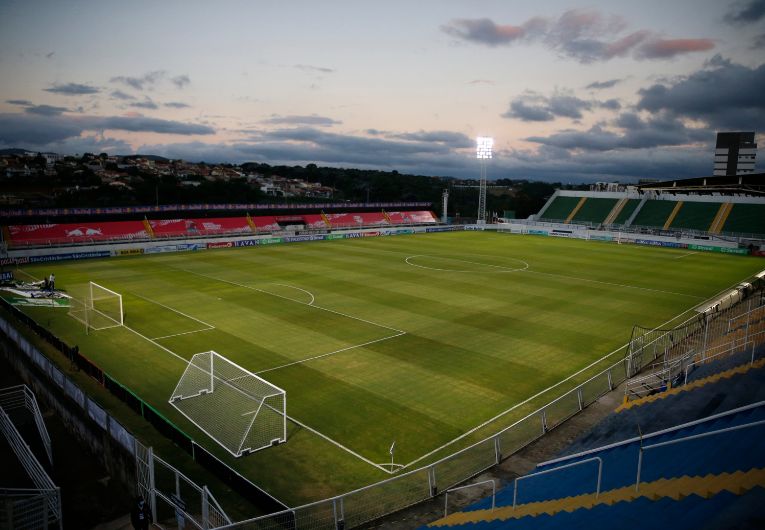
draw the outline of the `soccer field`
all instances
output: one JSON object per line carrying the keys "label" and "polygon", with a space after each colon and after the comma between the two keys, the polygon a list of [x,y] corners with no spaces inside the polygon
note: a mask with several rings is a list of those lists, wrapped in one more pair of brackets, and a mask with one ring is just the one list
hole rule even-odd
{"label": "soccer field", "polygon": [[[395,440],[394,464],[414,468],[491,433],[621,358],[633,325],[667,326],[686,317],[705,300],[764,268],[762,259],[680,250],[484,232],[456,232],[137,256],[23,267],[16,276],[41,278],[54,271],[57,287],[80,298],[91,280],[123,295],[125,326],[85,333],[85,327],[61,308],[22,308],[168,417],[193,438],[278,497],[291,503],[320,498],[387,477],[388,451]],[[288,442],[238,459],[233,459],[167,402],[192,355],[212,350],[287,391]],[[508,409],[514,410],[490,426],[462,439],[464,434]],[[225,421],[228,410],[209,410],[209,414]],[[522,407],[513,408],[547,388],[546,393]],[[582,373],[561,385],[555,385],[583,368]],[[589,366],[611,352],[609,359]]]}

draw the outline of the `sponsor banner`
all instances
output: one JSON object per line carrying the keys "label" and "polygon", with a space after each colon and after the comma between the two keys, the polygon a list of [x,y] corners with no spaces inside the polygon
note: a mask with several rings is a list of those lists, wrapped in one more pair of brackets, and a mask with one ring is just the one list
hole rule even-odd
{"label": "sponsor banner", "polygon": [[13,280],[13,272],[11,271],[2,271],[4,272],[0,272],[0,281],[9,281]]}
{"label": "sponsor banner", "polygon": [[615,237],[608,235],[590,235],[590,240],[601,241],[613,241]]}
{"label": "sponsor banner", "polygon": [[234,247],[245,247],[256,246],[260,244],[261,240],[257,239],[252,239],[248,240],[244,240],[234,241],[233,243]]}
{"label": "sponsor banner", "polygon": [[752,255],[755,256],[761,257],[765,257],[765,250],[754,250],[753,252],[752,250]]}
{"label": "sponsor banner", "polygon": [[633,241],[637,244],[653,246],[657,246],[671,248],[683,248],[681,249],[689,248],[688,244],[670,241],[666,241],[643,239],[636,239]]}
{"label": "sponsor banner", "polygon": [[379,231],[372,231],[370,232],[355,232],[344,234],[348,238],[356,238],[371,237],[375,237],[381,235]]}
{"label": "sponsor banner", "polygon": [[748,249],[744,248],[718,247],[716,246],[704,245],[691,244],[686,248],[693,250],[697,250],[733,254],[748,254]]}
{"label": "sponsor banner", "polygon": [[114,255],[116,256],[139,255],[144,253],[144,249],[142,248],[133,248],[131,249],[122,249],[116,250]]}
{"label": "sponsor banner", "polygon": [[380,236],[403,235],[410,235],[415,233],[413,229],[392,229],[394,230],[386,229],[388,230],[383,230],[379,232]]}
{"label": "sponsor banner", "polygon": [[463,225],[453,225],[449,226],[426,227],[425,232],[429,233],[442,232],[461,231],[465,229]]}
{"label": "sponsor banner", "polygon": [[464,230],[469,231],[484,231],[486,227],[479,225],[465,225]]}
{"label": "sponsor banner", "polygon": [[5,265],[21,265],[29,263],[29,259],[26,255],[22,257],[4,258],[0,259],[0,264]]}
{"label": "sponsor banner", "polygon": [[528,233],[531,235],[537,235],[548,236],[548,232],[544,230],[533,229],[529,229]]}
{"label": "sponsor banner", "polygon": [[107,250],[108,251],[96,251],[86,252],[70,253],[41,256],[29,256],[29,263],[40,263],[70,260],[87,259],[94,258],[107,257],[111,256],[111,252]]}
{"label": "sponsor banner", "polygon": [[576,237],[571,230],[562,230],[552,229],[548,234],[549,236],[560,237],[570,238],[571,237]]}
{"label": "sponsor banner", "polygon": [[177,251],[191,251],[202,250],[206,248],[206,244],[198,243],[189,243],[187,244],[180,244],[176,245]]}
{"label": "sponsor banner", "polygon": [[325,239],[330,240],[334,240],[341,239],[345,238],[345,234],[328,234],[325,238]]}
{"label": "sponsor banner", "polygon": [[316,241],[324,240],[326,236],[322,235],[305,235],[301,236],[288,236],[283,238],[283,241],[288,243],[293,242]]}
{"label": "sponsor banner", "polygon": [[165,246],[149,247],[145,248],[144,251],[145,254],[150,254],[170,252],[174,252],[178,250],[177,245],[163,245]]}
{"label": "sponsor banner", "polygon": [[209,249],[220,248],[230,248],[234,246],[234,243],[230,241],[225,241],[227,242],[211,242],[207,243],[207,248]]}
{"label": "sponsor banner", "polygon": [[265,238],[260,240],[260,244],[262,245],[277,244],[284,242],[283,238]]}

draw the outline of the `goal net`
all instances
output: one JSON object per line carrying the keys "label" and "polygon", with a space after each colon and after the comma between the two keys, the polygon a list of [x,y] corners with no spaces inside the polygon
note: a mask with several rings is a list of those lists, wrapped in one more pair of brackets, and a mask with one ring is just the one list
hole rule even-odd
{"label": "goal net", "polygon": [[189,362],[168,402],[199,428],[234,456],[239,457],[286,441],[286,392],[213,351],[195,354]]}
{"label": "goal net", "polygon": [[80,297],[74,296],[70,299],[69,315],[84,324],[87,330],[101,330],[123,325],[124,321],[123,302],[120,294],[94,282],[90,282]]}

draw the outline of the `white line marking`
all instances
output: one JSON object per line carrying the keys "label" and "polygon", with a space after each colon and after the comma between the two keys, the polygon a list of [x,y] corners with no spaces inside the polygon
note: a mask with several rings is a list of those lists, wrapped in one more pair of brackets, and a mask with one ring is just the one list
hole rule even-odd
{"label": "white line marking", "polygon": [[190,334],[213,330],[216,329],[213,325],[205,322],[192,316],[159,302],[132,292],[130,294],[144,300],[157,305],[181,315],[186,318],[193,320],[207,327],[206,328],[166,335],[165,336],[153,337],[152,340],[159,340]]}
{"label": "white line marking", "polygon": [[386,329],[403,334],[405,331],[357,317],[350,315],[331,309],[316,305],[303,302],[254,287],[244,284],[189,270],[167,266],[170,268],[221,282],[259,292],[313,308],[339,315],[348,318],[359,321],[378,327]]}
{"label": "white line marking", "polygon": [[313,294],[309,291],[305,289],[291,285],[287,284],[275,283],[272,285],[276,285],[285,287],[298,290],[299,291],[301,291],[309,296],[310,296],[311,300],[306,304],[309,305],[309,306],[314,304],[315,298]]}
{"label": "white line marking", "polygon": [[360,344],[347,347],[330,352],[318,355],[301,360],[292,362],[279,366],[255,372],[256,375],[272,371],[317,359],[326,357],[349,350],[362,347],[387,340],[389,340],[403,335],[406,333],[402,332],[397,334],[370,341]]}
{"label": "white line marking", "polygon": [[445,256],[423,255],[413,255],[405,258],[405,261],[408,265],[429,270],[463,273],[479,273],[482,271],[468,270],[448,269],[432,267],[417,264],[410,261],[410,259],[421,257],[428,257],[478,265],[492,268],[505,269],[497,272],[501,273],[522,271],[528,269],[529,265],[526,261],[513,258],[502,258],[509,261],[517,261],[524,264],[524,267],[519,268],[515,268],[470,261]]}
{"label": "white line marking", "polygon": [[696,252],[689,252],[682,254],[683,255],[676,256],[672,259],[679,259],[688,256],[693,255],[698,253]]}
{"label": "white line marking", "polygon": [[579,281],[613,286],[618,287],[655,292],[704,300],[704,298],[699,296],[663,290],[617,283],[590,279],[565,275],[529,270],[523,270],[522,272],[569,279]]}

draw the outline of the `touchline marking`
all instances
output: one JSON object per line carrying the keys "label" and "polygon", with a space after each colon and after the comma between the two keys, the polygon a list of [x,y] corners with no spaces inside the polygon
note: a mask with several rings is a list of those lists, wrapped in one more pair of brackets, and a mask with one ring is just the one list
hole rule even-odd
{"label": "touchline marking", "polygon": [[433,270],[446,272],[467,273],[480,273],[480,271],[470,270],[466,270],[448,269],[432,267],[417,264],[410,261],[410,259],[421,257],[425,257],[438,258],[453,261],[478,265],[492,268],[505,269],[497,272],[502,273],[522,271],[528,269],[529,265],[526,261],[513,258],[503,258],[512,261],[517,261],[524,264],[524,267],[518,268],[514,268],[465,260],[443,256],[425,255],[412,255],[405,258],[404,262],[411,266],[429,270]]}
{"label": "touchline marking", "polygon": [[350,346],[330,352],[318,355],[301,360],[292,362],[279,366],[255,372],[256,375],[280,369],[299,364],[318,359],[326,357],[349,350],[366,346],[401,336],[405,334],[405,332],[401,332],[390,336],[366,342],[361,344]]}
{"label": "touchline marking", "polygon": [[672,259],[679,259],[688,256],[693,255],[698,253],[696,252],[689,252],[682,254],[683,255],[676,256]]}
{"label": "touchline marking", "polygon": [[704,298],[699,296],[680,293],[658,289],[649,288],[631,285],[623,284],[583,278],[552,273],[548,273],[524,269],[521,272],[550,276],[586,282],[595,283],[633,289],[642,290],[692,298],[703,300]]}
{"label": "touchline marking", "polygon": [[303,302],[244,284],[189,270],[167,266],[170,268],[221,282],[259,292],[296,303],[342,316],[348,318],[393,331],[400,334],[406,333],[405,331],[395,328],[343,313],[338,311],[313,304]]}
{"label": "touchline marking", "polygon": [[193,320],[207,327],[206,328],[166,335],[165,336],[153,337],[152,340],[159,340],[190,334],[213,330],[217,328],[212,325],[176,309],[159,302],[135,293],[129,293],[132,295],[149,302],[160,306],[181,315],[186,318]]}

